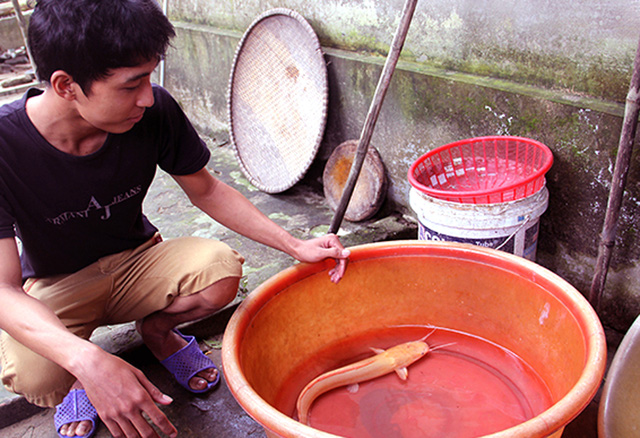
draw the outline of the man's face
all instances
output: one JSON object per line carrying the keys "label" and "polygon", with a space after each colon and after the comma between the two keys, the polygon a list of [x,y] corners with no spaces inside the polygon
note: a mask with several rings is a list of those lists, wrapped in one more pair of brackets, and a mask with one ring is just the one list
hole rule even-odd
{"label": "man's face", "polygon": [[154,101],[150,79],[151,74],[157,65],[158,61],[154,60],[134,67],[124,67],[111,70],[107,77],[93,82],[87,96],[76,83],[76,108],[84,121],[95,128],[110,133],[122,133],[131,129],[142,117],[146,108],[152,106]]}

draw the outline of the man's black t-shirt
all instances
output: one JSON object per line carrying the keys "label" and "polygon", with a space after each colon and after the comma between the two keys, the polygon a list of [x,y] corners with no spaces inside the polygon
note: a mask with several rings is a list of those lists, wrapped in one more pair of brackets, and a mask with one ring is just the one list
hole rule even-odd
{"label": "man's black t-shirt", "polygon": [[154,177],[157,166],[170,174],[183,175],[194,173],[203,168],[209,160],[210,153],[174,99],[161,87],[153,86],[155,104],[146,110],[143,118],[128,132],[121,134],[109,134],[103,146],[96,152],[86,156],[76,156],[64,153],[54,147],[43,138],[28,118],[25,108],[26,100],[42,91],[30,89],[23,98],[0,108],[0,238],[14,237],[17,233],[23,244],[22,264],[23,278],[48,276],[74,272],[94,262],[101,257],[135,247],[150,239],[157,230],[147,219],[142,211],[143,200]]}

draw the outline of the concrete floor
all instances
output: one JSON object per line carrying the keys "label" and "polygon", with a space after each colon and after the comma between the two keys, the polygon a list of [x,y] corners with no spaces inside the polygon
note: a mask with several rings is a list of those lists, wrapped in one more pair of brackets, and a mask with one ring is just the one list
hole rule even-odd
{"label": "concrete floor", "polygon": [[[206,395],[194,395],[186,391],[176,383],[145,347],[138,347],[120,356],[143,371],[148,378],[164,392],[174,398],[173,404],[162,409],[179,431],[179,437],[216,437],[220,438],[261,437],[265,436],[262,428],[246,414],[233,398],[223,378],[216,389]],[[46,409],[38,412],[26,419],[0,430],[0,437],[55,437],[53,426],[53,409]],[[194,334],[200,339],[205,338],[209,341],[221,341],[224,325],[234,309],[229,309],[216,317],[199,323],[183,331],[188,334]],[[221,366],[220,349],[212,349],[209,355],[217,366]],[[100,424],[95,437],[104,438],[111,436],[105,426]]]}

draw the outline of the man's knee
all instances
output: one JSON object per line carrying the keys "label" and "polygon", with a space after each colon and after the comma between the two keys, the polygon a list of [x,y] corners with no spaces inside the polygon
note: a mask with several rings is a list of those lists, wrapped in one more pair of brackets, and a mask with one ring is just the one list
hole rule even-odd
{"label": "man's knee", "polygon": [[213,312],[214,312],[225,306],[233,301],[237,295],[240,277],[228,277],[218,281],[205,289],[198,294],[202,298],[201,306]]}
{"label": "man's knee", "polygon": [[194,283],[200,283],[200,295],[203,301],[203,305],[215,310],[228,304],[236,298],[240,279],[242,275],[242,266],[244,259],[240,254],[222,242],[200,239],[194,248],[198,251],[198,262],[193,261],[193,266],[202,265],[195,270],[197,279],[194,278]]}
{"label": "man's knee", "polygon": [[169,251],[175,251],[176,262],[188,271],[192,271],[190,275],[197,275],[202,276],[211,284],[226,277],[234,276],[238,277],[242,275],[242,266],[245,260],[239,253],[222,242],[214,240],[194,237],[184,237],[173,241],[169,241]]}

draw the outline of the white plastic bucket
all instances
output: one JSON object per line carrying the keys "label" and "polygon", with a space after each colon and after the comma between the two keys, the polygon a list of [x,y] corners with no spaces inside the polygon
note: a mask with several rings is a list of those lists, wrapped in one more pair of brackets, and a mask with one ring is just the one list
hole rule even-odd
{"label": "white plastic bucket", "polygon": [[471,204],[451,202],[434,198],[412,187],[410,191],[410,204],[417,216],[419,224],[418,240],[438,240],[460,242],[498,249],[535,261],[540,217],[546,211],[548,204],[548,191],[545,186],[539,191],[525,198],[510,202],[490,204]]}

